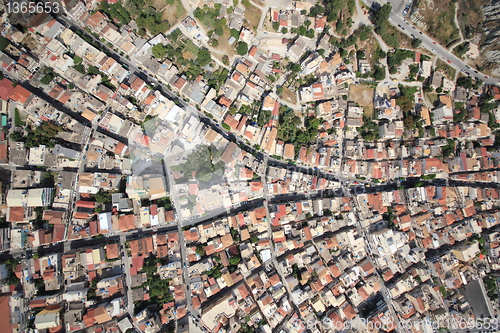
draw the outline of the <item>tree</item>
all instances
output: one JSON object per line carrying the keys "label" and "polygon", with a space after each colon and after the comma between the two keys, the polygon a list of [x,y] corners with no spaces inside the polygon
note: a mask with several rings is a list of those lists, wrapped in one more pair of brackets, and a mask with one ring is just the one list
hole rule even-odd
{"label": "tree", "polygon": [[229,263],[234,266],[238,265],[241,260],[241,258],[238,254],[238,256],[234,256],[230,258],[229,259]]}
{"label": "tree", "polygon": [[197,61],[199,65],[199,66],[203,67],[211,62],[211,55],[209,50],[205,48],[199,50],[198,55]]}
{"label": "tree", "polygon": [[222,61],[224,65],[229,65],[229,57],[226,55],[225,54],[222,58]]}
{"label": "tree", "polygon": [[457,85],[458,85],[466,89],[471,89],[473,86],[472,78],[467,76],[468,77],[459,77],[457,80]]}
{"label": "tree", "polygon": [[278,31],[279,27],[279,22],[274,22],[273,21],[272,26],[275,31]]}
{"label": "tree", "polygon": [[81,64],[83,60],[82,58],[76,55],[73,57],[73,61],[75,65]]}
{"label": "tree", "polygon": [[0,51],[3,51],[4,50],[9,46],[10,42],[9,40],[1,36],[0,37]]}
{"label": "tree", "polygon": [[207,255],[206,254],[206,253],[202,245],[198,244],[196,248],[196,251],[195,251],[198,255],[203,256]]}
{"label": "tree", "polygon": [[240,31],[236,29],[232,28],[230,31],[230,35],[236,39],[237,40],[239,39]]}
{"label": "tree", "polygon": [[392,6],[389,4],[385,4],[380,8],[378,9],[373,17],[373,22],[376,26],[384,24],[387,21],[392,10]]}
{"label": "tree", "polygon": [[101,190],[97,193],[93,195],[94,198],[96,202],[101,204],[104,203],[111,202],[111,194],[110,192],[106,192]]}
{"label": "tree", "polygon": [[161,43],[154,45],[152,48],[152,55],[156,58],[164,58],[167,52],[167,48],[162,44]]}
{"label": "tree", "polygon": [[313,17],[317,17],[316,16],[324,13],[325,9],[324,7],[318,4],[314,5],[316,6],[311,7],[310,11],[309,16]]}
{"label": "tree", "polygon": [[237,47],[236,50],[238,54],[238,55],[242,56],[247,54],[248,52],[248,47],[247,43],[243,42],[239,42]]}
{"label": "tree", "polygon": [[412,42],[412,46],[413,48],[417,48],[422,44],[422,40],[417,38],[415,39],[413,39]]}
{"label": "tree", "polygon": [[384,80],[385,78],[385,69],[382,67],[378,66],[374,66],[373,75],[374,79],[378,81]]}

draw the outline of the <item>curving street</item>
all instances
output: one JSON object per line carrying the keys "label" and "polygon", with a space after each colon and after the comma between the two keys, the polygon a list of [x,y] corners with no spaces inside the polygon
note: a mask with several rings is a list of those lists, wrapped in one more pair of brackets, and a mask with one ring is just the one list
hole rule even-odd
{"label": "curving street", "polygon": [[[500,79],[486,75],[472,68],[456,56],[445,47],[438,44],[439,43],[421,31],[402,16],[401,6],[394,7],[389,17],[389,22],[403,33],[410,37],[419,38],[422,42],[421,46],[427,49],[437,57],[441,59],[457,70],[462,72],[474,78],[481,80],[485,83],[500,86]],[[372,0],[363,0],[371,9],[374,4],[380,6],[388,2],[384,1],[382,3]]]}

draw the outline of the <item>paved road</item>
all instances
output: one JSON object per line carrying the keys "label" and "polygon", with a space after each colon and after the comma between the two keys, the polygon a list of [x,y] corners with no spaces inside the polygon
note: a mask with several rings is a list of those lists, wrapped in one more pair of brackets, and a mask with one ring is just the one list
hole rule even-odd
{"label": "paved road", "polygon": [[[184,238],[183,225],[184,225],[181,211],[181,207],[177,193],[174,187],[175,182],[172,173],[170,169],[170,162],[168,157],[164,159],[164,163],[170,189],[170,197],[175,208],[177,212],[177,225],[179,236],[180,253],[181,257],[182,271],[184,287],[184,290],[186,298],[186,306],[189,314],[193,314],[192,300],[190,287],[189,261],[187,256],[186,243]],[[165,156],[169,156],[169,151],[167,151]]]}
{"label": "paved road", "polygon": [[[398,6],[390,13],[389,22],[399,29],[401,31],[410,37],[414,36],[422,40],[421,46],[427,49],[439,58],[445,61],[454,68],[482,81],[487,84],[491,84],[500,86],[500,79],[488,76],[473,69],[466,65],[465,62],[454,55],[443,46],[439,45],[434,39],[428,36],[411,24],[402,16],[402,12]],[[380,2],[373,0],[363,0],[369,7],[380,5]],[[390,3],[397,1],[398,0],[394,0]]]}

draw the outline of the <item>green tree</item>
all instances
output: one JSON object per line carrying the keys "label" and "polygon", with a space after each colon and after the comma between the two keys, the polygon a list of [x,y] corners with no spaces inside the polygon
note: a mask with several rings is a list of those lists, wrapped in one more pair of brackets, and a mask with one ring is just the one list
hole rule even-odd
{"label": "green tree", "polygon": [[229,259],[229,263],[234,266],[235,266],[239,264],[241,260],[241,258],[238,254],[238,256],[234,256],[230,258]]}
{"label": "green tree", "polygon": [[207,255],[206,254],[206,253],[202,245],[198,244],[196,248],[196,251],[195,251],[198,255],[203,256]]}
{"label": "green tree", "polygon": [[416,38],[412,40],[412,46],[413,48],[417,48],[420,47],[421,43],[422,45],[422,40],[417,38]]}
{"label": "green tree", "polygon": [[242,56],[247,54],[248,52],[248,47],[247,43],[243,42],[239,42],[237,47],[236,50],[238,54],[238,55]]}
{"label": "green tree", "polygon": [[199,66],[203,67],[211,62],[211,55],[209,50],[205,48],[198,50],[197,64],[198,62]]}
{"label": "green tree", "polygon": [[3,51],[4,50],[9,46],[10,42],[10,41],[2,36],[0,36],[0,51]]}
{"label": "green tree", "polygon": [[156,58],[164,58],[167,52],[167,48],[162,44],[161,43],[154,45],[152,48],[152,55]]}

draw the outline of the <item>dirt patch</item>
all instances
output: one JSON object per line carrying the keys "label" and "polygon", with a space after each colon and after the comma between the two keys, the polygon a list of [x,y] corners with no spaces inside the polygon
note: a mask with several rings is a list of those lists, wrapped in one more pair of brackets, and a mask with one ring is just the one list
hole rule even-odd
{"label": "dirt patch", "polygon": [[[186,14],[187,13],[180,0],[175,0],[173,4],[165,6],[164,7],[162,14],[162,18],[163,20],[167,20],[171,26],[172,26],[178,23]],[[165,4],[165,1],[162,2]],[[161,0],[156,0],[159,1]]]}
{"label": "dirt patch", "polygon": [[438,40],[441,45],[445,46],[459,38],[458,27],[454,24],[455,6],[452,0],[428,0],[426,1],[419,1],[418,6],[418,15],[422,17],[422,22],[426,25],[428,34]]}
{"label": "dirt patch", "polygon": [[219,45],[215,48],[221,53],[212,53],[212,55],[220,60],[222,60],[223,55],[227,55],[230,59],[236,54],[235,51],[235,47],[237,43],[229,44],[228,40],[232,36],[230,35],[230,31],[228,28],[224,28],[224,32],[220,38],[218,39]]}
{"label": "dirt patch", "polygon": [[365,112],[365,116],[372,117],[374,108],[373,106],[374,92],[374,88],[364,85],[351,85],[349,91],[349,100],[354,102],[363,107]]}
{"label": "dirt patch", "polygon": [[27,34],[25,35],[26,37],[22,40],[23,44],[24,44],[31,50],[35,49],[38,45],[38,43],[31,35]]}
{"label": "dirt patch", "polygon": [[163,8],[167,6],[166,1],[167,0],[152,0],[151,3],[151,5],[159,11],[161,11]]}
{"label": "dirt patch", "polygon": [[262,11],[258,8],[256,6],[250,5],[244,10],[245,20],[248,22],[249,30],[256,30],[258,26],[262,13]]}
{"label": "dirt patch", "polygon": [[[369,60],[371,66],[373,67],[375,64],[374,60],[376,59],[372,56],[377,49],[379,48],[379,44],[375,38],[369,38],[364,41],[358,41],[357,46],[358,44],[359,50],[361,50],[365,53],[365,57]],[[369,36],[372,37],[373,35]]]}
{"label": "dirt patch", "polygon": [[288,88],[284,87],[283,92],[281,95],[282,99],[290,103],[295,104],[297,101],[297,97],[295,93],[291,90]]}
{"label": "dirt patch", "polygon": [[183,58],[188,60],[195,59],[196,59],[192,53],[188,51],[186,51],[182,53]]}

